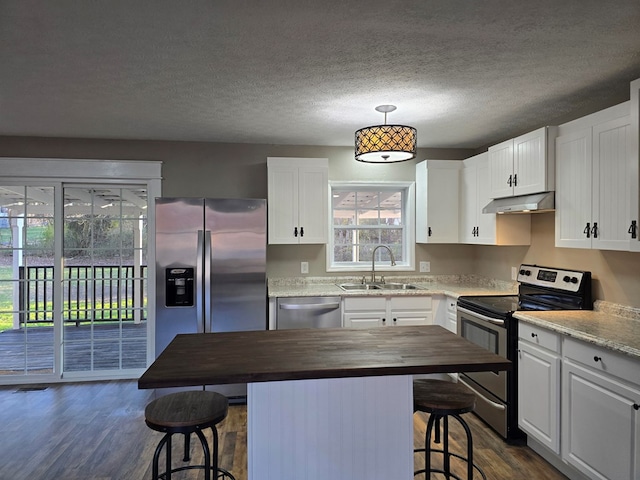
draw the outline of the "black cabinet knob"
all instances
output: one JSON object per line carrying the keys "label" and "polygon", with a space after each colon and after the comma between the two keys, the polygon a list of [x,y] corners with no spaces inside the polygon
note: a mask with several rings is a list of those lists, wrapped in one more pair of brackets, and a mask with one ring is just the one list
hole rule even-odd
{"label": "black cabinet knob", "polygon": [[633,407],[635,410],[639,410],[640,409],[640,405],[636,403],[635,404],[634,402]]}
{"label": "black cabinet knob", "polygon": [[537,334],[532,332],[531,335],[532,338],[535,338],[539,336]]}
{"label": "black cabinet knob", "polygon": [[601,362],[602,360],[602,358],[598,356],[595,356],[593,357],[595,362]]}

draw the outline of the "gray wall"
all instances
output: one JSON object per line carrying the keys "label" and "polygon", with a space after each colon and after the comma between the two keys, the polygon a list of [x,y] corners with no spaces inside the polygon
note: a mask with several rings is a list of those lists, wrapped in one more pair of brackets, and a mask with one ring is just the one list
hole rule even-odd
{"label": "gray wall", "polygon": [[[330,161],[329,179],[334,180],[380,180],[413,181],[415,176],[415,163],[424,159],[462,159],[476,152],[458,149],[420,149],[416,161],[387,165],[362,164],[353,160],[353,148],[336,147],[217,144],[209,143],[8,137],[0,137],[0,156],[105,159],[158,160],[163,162],[163,196],[249,197],[266,199],[266,156],[328,157]],[[618,303],[640,307],[640,253],[612,252],[554,248],[554,213],[532,215],[532,245],[528,247],[507,247],[452,245],[416,245],[416,261],[429,260],[432,274],[476,274],[509,281],[512,267],[524,262],[593,271],[596,298]],[[273,276],[300,276],[300,261],[309,261],[311,277],[325,275],[325,246],[308,245],[304,246],[270,246],[268,250],[268,275]]]}

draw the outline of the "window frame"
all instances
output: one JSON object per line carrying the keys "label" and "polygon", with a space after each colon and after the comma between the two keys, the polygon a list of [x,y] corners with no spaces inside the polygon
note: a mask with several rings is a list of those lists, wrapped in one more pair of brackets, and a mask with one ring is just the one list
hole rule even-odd
{"label": "window frame", "polygon": [[404,224],[403,245],[403,261],[397,261],[395,266],[376,263],[376,272],[398,272],[415,271],[415,182],[374,182],[330,181],[328,186],[329,190],[328,200],[329,204],[328,227],[328,241],[326,245],[326,272],[354,272],[371,271],[371,261],[353,263],[346,265],[337,265],[334,261],[333,255],[334,249],[333,200],[333,188],[357,190],[404,190],[404,202],[402,206],[402,212]]}

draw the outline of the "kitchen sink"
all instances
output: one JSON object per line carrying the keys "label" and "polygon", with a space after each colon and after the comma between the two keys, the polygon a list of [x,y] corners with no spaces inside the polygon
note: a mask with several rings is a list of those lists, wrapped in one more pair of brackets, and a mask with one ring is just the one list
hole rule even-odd
{"label": "kitchen sink", "polygon": [[377,289],[386,290],[411,290],[420,289],[416,285],[403,283],[384,283],[386,284],[381,284],[376,287]]}
{"label": "kitchen sink", "polygon": [[344,284],[336,284],[337,286],[346,291],[355,291],[378,290],[413,290],[421,288],[413,284],[401,283],[346,283]]}
{"label": "kitchen sink", "polygon": [[372,284],[368,283],[364,284],[360,283],[346,283],[344,284],[336,284],[337,286],[346,291],[350,291],[357,290],[361,291],[366,290],[372,290],[378,288],[380,284]]}

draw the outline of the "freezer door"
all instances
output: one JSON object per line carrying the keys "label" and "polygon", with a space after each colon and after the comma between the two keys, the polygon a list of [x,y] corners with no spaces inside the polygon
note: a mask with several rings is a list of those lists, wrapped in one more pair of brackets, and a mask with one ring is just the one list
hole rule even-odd
{"label": "freezer door", "polygon": [[205,330],[215,332],[258,330],[267,329],[266,258],[266,199],[206,199],[205,204],[205,230],[211,232],[210,278],[211,282],[210,296],[211,308],[205,324]]}
{"label": "freezer door", "polygon": [[[156,343],[155,355],[159,355],[177,333],[194,333],[203,330],[202,323],[198,321],[199,313],[203,308],[202,301],[202,262],[198,254],[199,245],[203,245],[203,200],[187,198],[180,199],[158,198],[156,202]],[[185,291],[179,290],[184,285]],[[192,277],[192,284],[188,283]]]}

